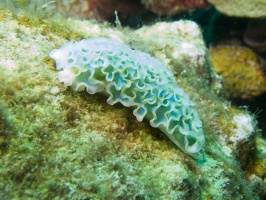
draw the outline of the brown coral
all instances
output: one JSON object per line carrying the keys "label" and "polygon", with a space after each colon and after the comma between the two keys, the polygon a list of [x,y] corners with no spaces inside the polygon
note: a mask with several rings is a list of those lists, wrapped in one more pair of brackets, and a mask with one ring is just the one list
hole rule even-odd
{"label": "brown coral", "polygon": [[261,61],[259,57],[251,50],[245,47],[237,46],[218,46],[220,47],[213,48],[209,50],[209,54],[211,58],[211,63],[215,71],[219,74],[223,76],[224,80],[224,88],[228,96],[235,98],[239,98],[248,99],[257,96],[266,91],[266,80],[265,75],[261,67]]}
{"label": "brown coral", "polygon": [[155,13],[161,15],[171,15],[190,9],[194,9],[198,8],[207,7],[208,5],[208,3],[204,0],[142,0],[142,2],[146,7],[147,8],[151,10]]}
{"label": "brown coral", "polygon": [[67,0],[65,1],[56,1],[56,7],[60,12],[62,14],[66,16],[81,18],[91,19],[95,19],[99,21],[109,20],[114,19],[114,16],[115,10],[118,11],[120,17],[124,18],[134,13],[138,13],[140,9],[140,5],[137,3],[133,1],[129,1],[101,0]]}

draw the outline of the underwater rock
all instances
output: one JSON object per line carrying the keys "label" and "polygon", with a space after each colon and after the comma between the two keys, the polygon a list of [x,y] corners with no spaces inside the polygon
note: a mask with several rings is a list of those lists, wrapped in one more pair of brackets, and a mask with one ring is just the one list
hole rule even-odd
{"label": "underwater rock", "polygon": [[169,22],[158,22],[153,25],[149,26],[144,26],[136,31],[137,34],[147,42],[152,44],[157,47],[152,49],[151,53],[167,64],[168,68],[174,72],[174,73],[186,78],[186,81],[190,84],[195,86],[199,84],[201,85],[210,84],[211,90],[217,94],[221,92],[222,86],[221,79],[209,66],[206,58],[206,54],[207,48],[203,40],[201,31],[199,26],[195,22],[186,20],[179,20],[181,21]]}
{"label": "underwater rock", "polygon": [[209,5],[206,0],[141,0],[142,4],[144,4],[146,8],[157,14],[162,15],[173,15],[184,11],[191,10],[199,8],[204,8],[209,6]]}
{"label": "underwater rock", "polygon": [[[5,9],[0,9],[0,26],[6,28],[0,29],[0,38],[3,45],[0,46],[0,124],[0,159],[0,190],[2,199],[166,199],[262,199],[266,196],[265,165],[266,161],[265,139],[261,138],[255,122],[251,120],[248,129],[255,131],[239,134],[244,128],[242,122],[253,117],[246,111],[232,107],[230,102],[218,97],[209,90],[208,83],[191,85],[192,79],[188,79],[181,74],[175,73],[177,83],[192,99],[196,103],[194,107],[201,117],[206,140],[203,150],[206,156],[205,162],[198,162],[177,148],[169,140],[160,130],[152,128],[147,122],[139,122],[131,115],[132,111],[120,105],[109,106],[100,94],[89,95],[85,92],[76,92],[66,87],[59,81],[53,60],[48,55],[53,49],[58,48],[70,40],[78,41],[85,38],[102,37],[107,37],[128,45],[132,48],[149,53],[158,59],[163,58],[164,50],[160,55],[157,51],[158,46],[156,41],[146,40],[133,30],[125,29],[119,30],[106,24],[101,24],[89,20],[83,21],[59,18],[55,18],[44,21],[37,17],[30,17],[23,15],[17,15]],[[233,145],[247,140],[249,146]],[[237,135],[237,140],[229,141],[232,135]],[[164,64],[175,65],[170,60]],[[245,115],[244,119],[238,117]],[[248,137],[239,137],[243,135]]]}
{"label": "underwater rock", "polygon": [[216,0],[206,0],[211,4],[218,10],[222,13],[229,16],[242,17],[247,17],[254,18],[265,17],[266,15],[266,1],[264,0]]}
{"label": "underwater rock", "polygon": [[[236,127],[231,130],[232,135],[229,135],[229,142],[231,146],[231,150],[234,151],[234,154],[240,162],[242,166],[247,166],[249,163],[249,157],[245,155],[252,155],[254,149],[251,147],[255,146],[254,133],[255,135],[255,126],[256,122],[252,116],[245,114],[238,114],[240,115],[235,115],[233,118],[233,123],[235,123]],[[241,149],[241,151],[237,150]]]}
{"label": "underwater rock", "polygon": [[145,8],[157,14],[162,15],[173,15],[184,11],[208,7],[209,5],[206,0],[145,0],[141,0],[139,3],[133,0],[129,1],[125,0],[124,1],[106,0],[68,0],[66,1],[56,1],[56,7],[60,12],[66,16],[91,19],[97,19],[98,21],[109,20],[114,19],[114,12],[117,11],[119,16],[122,20],[130,16],[136,16],[140,14]]}
{"label": "underwater rock", "polygon": [[66,0],[62,1],[56,1],[56,9],[58,9],[63,15],[72,17],[81,18],[91,19],[95,19],[98,21],[106,21],[114,20],[115,18],[115,11],[117,11],[119,15],[120,18],[125,18],[131,15],[135,15],[141,11],[141,5],[133,1],[129,1],[103,0],[70,0],[64,1]]}
{"label": "underwater rock", "polygon": [[157,46],[152,53],[154,54],[164,62],[168,64],[169,69],[171,69],[174,73],[179,74],[191,80],[191,84],[195,83],[195,84],[199,83],[195,77],[200,77],[198,80],[202,82],[206,82],[210,77],[210,71],[207,67],[205,58],[206,54],[206,47],[203,40],[201,31],[198,25],[191,21],[184,21],[180,21],[172,22],[159,22],[151,26],[144,26],[135,32],[146,41],[152,43]]}
{"label": "underwater rock", "polygon": [[66,17],[69,17],[83,19],[95,19],[98,21],[114,21],[115,17],[115,11],[117,11],[120,19],[122,20],[130,16],[139,14],[144,8],[140,3],[137,3],[133,0],[130,1],[126,0],[119,1],[113,0],[66,0],[62,1],[44,0],[2,0],[0,3],[11,9],[16,13],[23,11],[29,12],[33,14],[36,13],[39,15],[42,13],[44,17],[55,15],[59,13]]}
{"label": "underwater rock", "polygon": [[257,96],[261,94],[266,91],[266,78],[263,69],[263,62],[253,51],[246,47],[240,46],[227,46],[219,45],[221,46],[214,47],[209,50],[209,52],[211,63],[215,71],[224,78],[224,88],[227,95],[232,98],[236,98],[249,99]]}
{"label": "underwater rock", "polygon": [[67,0],[63,1],[56,1],[55,5],[59,12],[65,16],[81,18],[84,18],[89,19],[87,18],[95,19],[100,21],[104,19],[108,19],[112,17],[114,14],[114,8],[113,1],[99,0]]}

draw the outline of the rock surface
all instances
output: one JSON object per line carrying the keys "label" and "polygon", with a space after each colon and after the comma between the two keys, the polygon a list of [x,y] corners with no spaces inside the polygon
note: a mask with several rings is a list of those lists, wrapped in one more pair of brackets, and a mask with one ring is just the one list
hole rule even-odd
{"label": "rock surface", "polygon": [[266,15],[266,1],[264,0],[226,0],[228,1],[220,0],[209,0],[207,1],[211,4],[218,10],[226,15],[230,16],[241,17],[247,17],[254,18],[265,17]]}
{"label": "rock surface", "polygon": [[[18,15],[1,8],[0,17],[0,36],[1,43],[0,50],[0,190],[2,199],[159,199],[257,199],[265,197],[266,186],[265,181],[266,143],[256,128],[255,119],[246,111],[232,107],[229,102],[217,97],[209,88],[209,78],[196,74],[194,79],[201,79],[202,84],[193,84],[193,79],[176,72],[177,84],[184,89],[195,103],[195,107],[202,119],[206,140],[204,150],[206,158],[204,162],[197,162],[177,148],[159,130],[151,128],[147,122],[139,123],[132,114],[131,110],[120,105],[111,106],[106,103],[105,97],[98,95],[90,95],[85,92],[77,92],[65,87],[59,82],[53,61],[48,57],[49,52],[71,40],[102,36],[123,42],[136,49],[152,54],[159,59],[166,57],[165,50],[157,51],[158,43],[148,40],[140,32],[127,29],[118,30],[106,24],[100,24],[90,21],[82,21],[60,18],[45,20],[27,16],[21,13]],[[175,34],[179,42],[191,37],[185,28],[177,32],[185,32],[189,35]],[[166,64],[175,68],[175,62],[169,57]],[[248,121],[250,126],[242,124]]]}
{"label": "rock surface", "polygon": [[259,58],[259,56],[249,48],[243,46],[239,46],[219,45],[219,46],[211,48],[209,52],[211,63],[215,71],[224,78],[224,88],[227,96],[231,98],[237,98],[248,99],[253,98],[260,95],[266,91],[266,77],[264,71],[265,65],[263,60]]}

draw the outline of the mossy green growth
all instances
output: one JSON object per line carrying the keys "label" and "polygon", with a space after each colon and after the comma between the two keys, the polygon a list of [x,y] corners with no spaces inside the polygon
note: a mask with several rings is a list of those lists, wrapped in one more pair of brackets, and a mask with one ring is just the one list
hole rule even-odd
{"label": "mossy green growth", "polygon": [[[0,157],[0,190],[2,199],[157,199],[263,199],[265,195],[265,178],[262,166],[266,159],[265,139],[255,134],[256,146],[252,145],[252,137],[244,149],[238,146],[234,149],[226,134],[234,127],[232,120],[235,114],[247,114],[246,112],[232,107],[229,102],[218,98],[207,90],[202,89],[200,85],[196,88],[192,87],[182,75],[178,75],[178,83],[196,104],[194,107],[200,115],[203,122],[206,139],[205,152],[207,156],[207,161],[199,164],[175,147],[159,129],[154,129],[146,122],[140,123],[134,117],[131,110],[120,105],[109,106],[101,94],[89,95],[85,92],[76,92],[63,86],[58,80],[54,66],[47,56],[52,49],[57,48],[67,42],[65,37],[50,31],[46,34],[41,34],[39,25],[27,27],[20,23],[18,16],[9,12],[0,22],[0,26],[5,28],[0,30],[0,37],[4,45],[0,46],[0,116],[0,139],[2,146]],[[156,49],[152,42],[146,42],[140,37],[134,36],[135,31],[119,32],[115,29],[86,21],[53,21],[63,32],[63,26],[68,26],[70,31],[79,27],[78,38],[87,33],[86,37],[112,36],[136,45],[136,40],[144,53],[146,48]],[[248,168],[244,168],[236,156],[238,151],[249,158],[256,156],[255,168],[251,161]],[[42,25],[50,26],[50,22],[44,21]],[[255,149],[254,154],[250,154],[250,149]]]}
{"label": "mossy green growth", "polygon": [[29,4],[30,0],[10,0],[13,1],[15,6],[18,7],[24,8]]}

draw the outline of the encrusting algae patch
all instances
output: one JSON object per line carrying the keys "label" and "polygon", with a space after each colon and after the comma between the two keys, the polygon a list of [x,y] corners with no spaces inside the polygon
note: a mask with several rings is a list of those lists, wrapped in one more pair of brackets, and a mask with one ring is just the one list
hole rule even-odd
{"label": "encrusting algae patch", "polygon": [[246,47],[236,46],[218,46],[210,49],[209,52],[211,63],[215,71],[224,78],[224,87],[225,91],[229,97],[234,98],[238,98],[249,99],[257,96],[261,94],[266,91],[266,77],[263,70],[263,63],[257,55],[251,50]]}

